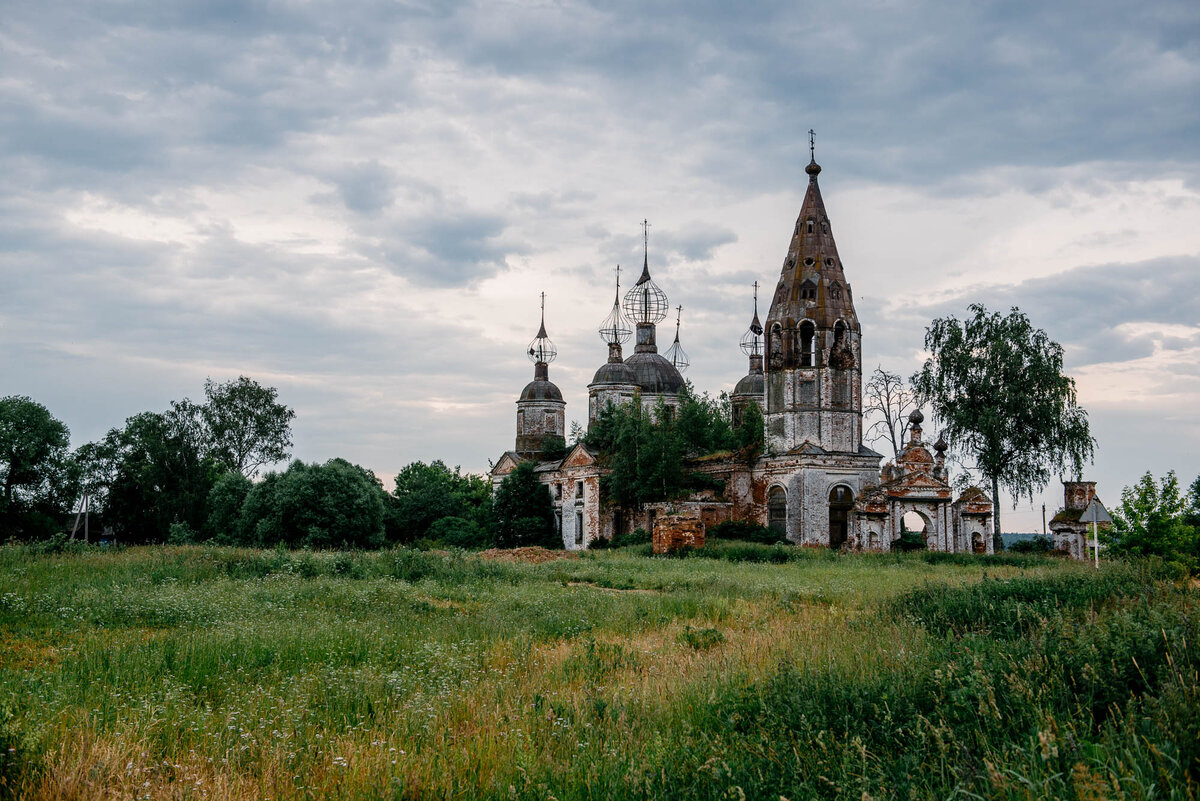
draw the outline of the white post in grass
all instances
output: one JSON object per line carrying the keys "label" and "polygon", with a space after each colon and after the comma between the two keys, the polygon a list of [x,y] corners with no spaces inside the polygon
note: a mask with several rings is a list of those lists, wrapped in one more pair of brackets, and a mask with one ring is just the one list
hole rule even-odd
{"label": "white post in grass", "polygon": [[1099,566],[1098,523],[1112,523],[1112,519],[1104,507],[1097,498],[1093,497],[1091,501],[1080,518],[1082,522],[1091,523],[1093,536],[1093,544],[1095,555],[1095,565],[1098,570]]}

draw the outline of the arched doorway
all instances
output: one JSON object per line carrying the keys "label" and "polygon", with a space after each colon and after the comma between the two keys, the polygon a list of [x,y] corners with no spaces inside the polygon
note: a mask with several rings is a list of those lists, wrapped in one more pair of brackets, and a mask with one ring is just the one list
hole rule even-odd
{"label": "arched doorway", "polygon": [[850,488],[843,485],[837,485],[831,489],[829,496],[829,543],[831,548],[839,549],[845,546],[848,536],[850,512],[854,505],[854,496]]}
{"label": "arched doorway", "polygon": [[927,548],[932,530],[930,519],[922,512],[910,510],[901,515],[900,524],[900,540],[904,549],[915,549]]}
{"label": "arched doorway", "polygon": [[782,486],[773,486],[768,493],[768,526],[781,540],[787,538],[787,512],[786,493]]}

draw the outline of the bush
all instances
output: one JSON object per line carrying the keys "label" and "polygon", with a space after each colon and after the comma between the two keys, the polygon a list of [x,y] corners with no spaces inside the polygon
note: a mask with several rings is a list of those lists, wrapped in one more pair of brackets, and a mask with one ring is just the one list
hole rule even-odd
{"label": "bush", "polygon": [[384,500],[382,490],[363,469],[338,458],[322,464],[305,464],[297,459],[284,473],[271,473],[251,489],[243,504],[239,529],[242,540],[268,547],[281,543],[289,547],[326,548],[346,547],[359,548],[376,548],[383,543]]}
{"label": "bush", "polygon": [[498,547],[507,548],[530,546],[540,546],[553,549],[563,547],[561,538],[555,531],[553,504],[549,488],[541,483],[534,471],[534,465],[530,462],[523,462],[504,478],[496,492],[493,503],[495,542]]}
{"label": "bush", "polygon": [[491,543],[490,534],[482,529],[476,522],[460,517],[446,517],[433,522],[428,529],[428,539],[446,546],[467,549],[481,549],[490,547]]}
{"label": "bush", "polygon": [[924,550],[928,547],[921,532],[909,531],[903,531],[898,539],[892,541],[892,549],[898,551],[905,552]]}
{"label": "bush", "polygon": [[1014,542],[1007,550],[1014,553],[1035,553],[1044,554],[1049,553],[1052,549],[1051,541],[1049,537],[1041,536],[1037,536],[1031,539]]}
{"label": "bush", "polygon": [[774,544],[785,541],[785,537],[769,528],[749,521],[726,521],[707,528],[707,538],[713,539],[735,540],[765,544]]}
{"label": "bush", "polygon": [[168,534],[168,544],[177,545],[191,544],[197,541],[196,534],[186,522],[176,522],[170,523]]}

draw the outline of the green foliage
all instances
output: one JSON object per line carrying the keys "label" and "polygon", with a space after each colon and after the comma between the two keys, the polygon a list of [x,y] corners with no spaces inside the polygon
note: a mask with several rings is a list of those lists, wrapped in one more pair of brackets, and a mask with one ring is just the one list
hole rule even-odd
{"label": "green foliage", "polygon": [[1014,553],[1037,553],[1042,554],[1049,553],[1052,549],[1051,541],[1049,537],[1041,536],[1036,536],[1031,539],[1014,542],[1007,550]]}
{"label": "green foliage", "polygon": [[762,453],[764,445],[765,425],[762,411],[757,403],[746,404],[734,433],[734,440],[736,447],[744,459],[752,460]]}
{"label": "green foliage", "polygon": [[281,543],[287,546],[320,549],[344,547],[357,548],[375,548],[383,544],[384,493],[370,472],[340,459],[334,459],[322,464],[307,464],[297,459],[282,473],[269,473],[249,491],[243,505],[239,528],[242,541],[266,547]]}
{"label": "green foliage", "polygon": [[933,585],[913,590],[894,599],[891,608],[893,615],[910,619],[937,634],[963,634],[969,632],[985,632],[991,637],[1013,638],[1023,636],[1049,619],[1062,617],[1066,613],[1093,610],[1098,603],[1141,595],[1156,578],[1153,567],[1142,565],[1122,565],[1113,567],[1099,575],[1083,574],[1043,578],[1021,578],[1001,580],[986,580],[967,586]]}
{"label": "green foliage", "polygon": [[0,535],[32,539],[48,536],[59,528],[56,519],[69,509],[77,490],[78,469],[69,454],[69,431],[66,425],[52,416],[46,407],[25,396],[0,397]]}
{"label": "green foliage", "polygon": [[444,518],[465,518],[484,531],[490,528],[491,500],[491,482],[484,477],[462,473],[458,466],[452,470],[438,459],[429,464],[415,462],[408,465],[397,475],[392,496],[389,501],[386,527],[388,542],[407,543],[430,537],[430,527],[437,521]]}
{"label": "green foliage", "polygon": [[243,505],[254,484],[240,472],[232,471],[224,474],[215,483],[208,497],[208,516],[204,531],[208,537],[221,544],[251,544],[243,535],[241,522]]}
{"label": "green foliage", "polygon": [[697,395],[690,381],[680,390],[678,411],[676,415],[676,434],[681,441],[683,452],[688,455],[701,455],[731,450],[738,446],[737,439],[731,427],[731,405],[727,394],[723,392],[715,399],[704,393]]}
{"label": "green foliage", "polygon": [[933,320],[926,332],[925,347],[932,354],[912,380],[919,405],[930,403],[954,452],[971,458],[992,484],[994,530],[1000,534],[999,489],[1003,485],[1015,498],[1031,496],[1047,484],[1055,473],[1079,473],[1093,455],[1095,443],[1090,433],[1086,412],[1077,405],[1074,380],[1063,374],[1063,349],[1015,307],[1005,317],[978,304],[971,304],[972,317],[962,322],[952,316]]}
{"label": "green foliage", "polygon": [[186,523],[180,522],[172,522],[169,527],[167,542],[173,545],[181,545],[195,543],[198,539],[196,533]]}
{"label": "green foliage", "polygon": [[209,457],[225,469],[253,476],[264,466],[288,459],[292,442],[290,426],[296,412],[277,401],[278,391],[273,387],[265,387],[244,375],[220,384],[208,379],[205,383],[206,402],[199,410],[205,426],[206,443]]}
{"label": "green foliage", "polygon": [[433,522],[429,528],[427,534],[428,539],[443,546],[467,549],[477,549],[490,547],[493,543],[491,535],[474,521],[460,517],[446,517]]}
{"label": "green foliage", "polygon": [[783,538],[768,527],[748,521],[733,520],[722,522],[708,528],[706,532],[706,539],[737,540],[771,545],[780,542]]}
{"label": "green foliage", "polygon": [[503,548],[538,546],[549,548],[562,548],[562,540],[556,532],[552,499],[549,488],[539,481],[532,462],[523,462],[505,477],[496,491],[493,504],[493,528],[496,546]]}
{"label": "green foliage", "polygon": [[639,396],[629,404],[609,405],[601,410],[584,440],[610,471],[601,479],[604,496],[627,508],[677,497],[695,489],[724,489],[701,474],[684,472],[684,459],[689,456],[700,456],[741,448],[747,453],[762,448],[762,414],[746,416],[736,434],[731,427],[730,401],[724,393],[715,400],[706,394],[697,395],[689,384],[680,390],[678,410],[672,412],[660,399],[651,414],[644,410]]}
{"label": "green foliage", "polygon": [[[173,402],[167,412],[144,412],[127,419],[124,428],[110,430],[102,440],[82,446],[76,453],[83,489],[94,497],[107,523],[124,543],[166,542],[172,523],[184,524],[194,532],[206,531],[211,514],[207,501],[220,476],[233,471],[253,476],[261,466],[286,458],[291,443],[290,424],[295,412],[276,402],[277,391],[243,376],[221,384],[205,381],[206,404],[198,405],[187,399]],[[217,517],[224,528],[228,523],[228,508]]]}
{"label": "green foliage", "polygon": [[892,548],[901,552],[920,551],[927,549],[927,544],[921,532],[919,531],[910,531],[902,526],[902,530],[900,536],[892,542]]}
{"label": "green foliage", "polygon": [[20,792],[22,785],[33,780],[42,770],[42,749],[35,732],[26,727],[22,727],[11,707],[6,703],[0,703],[0,801],[22,798]]}
{"label": "green foliage", "polygon": [[1113,526],[1103,535],[1113,555],[1156,556],[1177,563],[1193,573],[1200,569],[1200,477],[1195,481],[1186,493],[1182,492],[1175,471],[1169,471],[1159,485],[1151,472],[1147,471],[1137,484],[1122,491],[1120,508],[1112,512]]}
{"label": "green foliage", "polygon": [[199,408],[185,400],[174,404],[164,413],[144,412],[128,419],[123,429],[111,429],[102,441],[83,446],[76,454],[82,468],[84,485],[103,508],[105,521],[112,527],[121,541],[130,543],[163,542],[168,539],[170,524],[177,522],[184,523],[194,530],[201,530],[207,520],[207,498],[221,471],[217,464],[206,454]]}
{"label": "green foliage", "polygon": [[541,444],[541,457],[546,460],[555,460],[562,459],[567,453],[569,449],[566,442],[563,437],[556,435],[550,434],[543,437]]}
{"label": "green foliage", "polygon": [[696,708],[686,723],[702,735],[677,743],[644,771],[646,797],[702,799],[745,798],[1111,798],[1192,797],[1200,775],[1195,716],[1200,710],[1194,675],[1200,663],[1194,602],[1168,592],[1153,605],[1119,606],[1094,621],[1081,615],[1074,623],[1035,617],[1026,637],[1000,639],[985,637],[930,641],[920,654],[845,676],[845,670],[785,662],[768,679],[710,694],[710,701]]}
{"label": "green foliage", "polygon": [[695,628],[688,624],[680,634],[680,641],[697,651],[707,650],[726,641],[724,635],[720,630],[713,628]]}
{"label": "green foliage", "polygon": [[[0,547],[0,778],[15,797],[56,798],[85,778],[88,797],[189,795],[203,765],[203,787],[230,787],[229,795],[280,798],[373,798],[378,796],[501,799],[716,799],[1194,798],[1200,781],[1200,598],[1192,584],[1163,584],[1149,565],[1106,564],[1102,569],[1034,556],[854,554],[719,541],[712,546],[786,552],[787,565],[704,560],[641,558],[628,549],[539,564],[503,563],[460,551],[319,552],[206,546],[81,549],[73,553],[38,554],[31,546]],[[471,731],[448,750],[446,732]]]}

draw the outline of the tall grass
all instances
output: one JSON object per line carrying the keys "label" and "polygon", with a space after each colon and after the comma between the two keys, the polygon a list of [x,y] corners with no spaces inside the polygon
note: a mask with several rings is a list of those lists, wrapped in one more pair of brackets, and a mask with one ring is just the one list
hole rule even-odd
{"label": "tall grass", "polygon": [[1196,593],[1139,566],[1087,567],[1044,558],[931,560],[919,555],[841,555],[785,547],[786,560],[731,557],[775,553],[774,547],[721,543],[714,558],[649,559],[628,548],[536,565],[490,562],[463,552],[316,553],[189,547],[41,554],[14,546],[0,550],[0,795],[33,798],[772,798],[1195,798],[1198,777]]}

